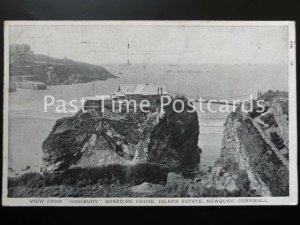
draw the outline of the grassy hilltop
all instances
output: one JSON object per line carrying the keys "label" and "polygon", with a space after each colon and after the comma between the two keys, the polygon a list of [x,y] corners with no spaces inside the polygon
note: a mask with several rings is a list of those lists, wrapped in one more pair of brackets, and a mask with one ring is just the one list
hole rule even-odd
{"label": "grassy hilltop", "polygon": [[103,67],[86,63],[74,61],[66,58],[62,59],[55,58],[51,57],[41,54],[35,54],[31,49],[29,45],[21,44],[19,45],[10,45],[10,52],[9,56],[10,58],[10,77],[16,80],[18,80],[21,76],[28,80],[31,80],[44,82],[49,85],[69,84],[74,83],[83,83],[92,81],[97,80],[105,80],[109,78],[118,78]]}

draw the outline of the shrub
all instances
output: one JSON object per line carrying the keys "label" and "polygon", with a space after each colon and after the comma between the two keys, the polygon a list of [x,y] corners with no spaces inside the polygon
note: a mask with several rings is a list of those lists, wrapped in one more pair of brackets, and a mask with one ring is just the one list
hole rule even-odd
{"label": "shrub", "polygon": [[101,167],[89,168],[77,168],[69,169],[61,173],[53,174],[49,175],[48,180],[49,185],[67,185],[84,186],[98,183],[105,184],[110,184],[116,182],[124,183],[125,181],[126,169],[121,165],[115,164]]}
{"label": "shrub", "polygon": [[8,183],[8,187],[24,186],[32,188],[39,188],[45,186],[63,185],[68,186],[86,186],[96,184],[126,184],[124,183],[139,184],[144,182],[157,183],[165,183],[166,181],[168,172],[170,171],[168,167],[159,164],[151,163],[142,163],[131,166],[127,166],[116,164],[109,165],[100,167],[86,168],[74,168],[66,170],[62,172],[58,172],[51,174],[47,174],[43,175],[36,173],[31,173],[25,174],[19,177],[13,178],[9,178]]}
{"label": "shrub", "polygon": [[262,115],[260,118],[262,121],[270,126],[273,126],[278,127],[278,126],[275,119],[273,114],[269,113],[268,114]]}
{"label": "shrub", "polygon": [[19,177],[9,178],[8,181],[8,186],[10,187],[23,186],[32,187],[30,188],[40,187],[45,185],[45,180],[42,175],[41,175],[37,173],[27,173],[23,175],[22,175]]}
{"label": "shrub", "polygon": [[163,165],[154,163],[139,163],[141,164],[137,164],[130,167],[128,167],[127,177],[127,181],[134,184],[139,184],[144,182],[157,183],[165,183],[167,179],[167,176],[170,171],[171,170],[167,167]]}

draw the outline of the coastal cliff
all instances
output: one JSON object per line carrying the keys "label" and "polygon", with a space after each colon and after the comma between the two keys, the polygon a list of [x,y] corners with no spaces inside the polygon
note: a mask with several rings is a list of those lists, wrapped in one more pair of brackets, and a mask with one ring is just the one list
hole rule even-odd
{"label": "coastal cliff", "polygon": [[30,46],[25,44],[17,44],[9,46],[9,62],[10,68],[9,75],[12,80],[18,82],[23,80],[43,82],[48,85],[56,85],[78,83],[83,83],[98,80],[106,80],[110,78],[117,78],[117,77],[104,68],[100,66],[95,65],[76,61],[65,58],[61,59],[50,57],[46,55],[41,54],[37,54],[32,51]]}
{"label": "coastal cliff", "polygon": [[215,164],[209,176],[209,187],[238,196],[287,196],[289,192],[288,150],[288,136],[286,127],[288,127],[288,111],[287,102],[282,101],[274,92],[268,92],[260,97],[265,100],[265,111],[261,113],[254,112],[249,114],[239,111],[231,113],[226,120],[225,125],[221,155]]}
{"label": "coastal cliff", "polygon": [[200,151],[198,146],[199,126],[197,113],[187,113],[187,109],[180,113],[174,113],[171,107],[165,109],[164,113],[159,112],[159,108],[155,108],[149,113],[136,112],[114,113],[108,110],[103,111],[95,110],[84,113],[79,111],[75,116],[68,118],[64,118],[57,121],[51,132],[42,145],[44,166],[43,171],[46,173],[51,173],[55,171],[61,171],[73,167],[96,167],[111,164],[131,165],[143,162],[162,164],[168,167],[173,171],[183,171],[198,170],[198,166],[200,162]]}
{"label": "coastal cliff", "polygon": [[168,166],[174,171],[180,172],[199,171],[200,155],[202,150],[198,147],[199,127],[198,116],[196,112],[190,114],[187,109],[180,113],[176,113],[169,105],[166,109],[166,112],[164,116],[160,121],[155,128],[152,133],[151,138],[148,149],[149,152],[148,161],[163,164]]}

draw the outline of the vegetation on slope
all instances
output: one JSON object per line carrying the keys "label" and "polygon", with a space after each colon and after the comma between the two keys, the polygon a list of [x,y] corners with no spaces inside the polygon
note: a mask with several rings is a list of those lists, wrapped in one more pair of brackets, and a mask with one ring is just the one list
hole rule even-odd
{"label": "vegetation on slope", "polygon": [[28,80],[39,81],[44,82],[50,85],[66,84],[79,83],[83,83],[98,80],[105,80],[109,78],[118,78],[102,67],[82,62],[78,62],[68,59],[59,59],[40,54],[36,54],[32,52],[29,45],[10,45],[10,76],[15,79],[21,76]]}

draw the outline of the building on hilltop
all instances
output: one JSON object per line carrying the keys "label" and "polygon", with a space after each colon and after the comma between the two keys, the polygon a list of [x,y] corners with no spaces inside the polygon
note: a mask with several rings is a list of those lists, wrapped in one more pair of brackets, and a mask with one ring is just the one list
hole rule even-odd
{"label": "building on hilltop", "polygon": [[91,96],[84,98],[84,109],[96,109],[102,107],[102,100],[105,104],[105,106],[113,100],[118,102],[119,101],[121,102],[125,100],[130,101],[134,99],[138,105],[142,100],[148,100],[151,107],[152,106],[157,106],[157,104],[160,104],[161,96],[168,95],[166,88],[162,85],[155,85],[147,83],[145,84],[121,84],[117,91],[109,95],[101,95]]}
{"label": "building on hilltop", "polygon": [[147,83],[145,84],[121,84],[118,89],[118,90],[115,94],[116,96],[119,95],[123,97],[120,97],[129,101],[132,100],[139,102],[145,99],[149,101],[151,105],[160,103],[160,97],[164,95],[168,95],[168,93],[164,85],[156,85]]}

